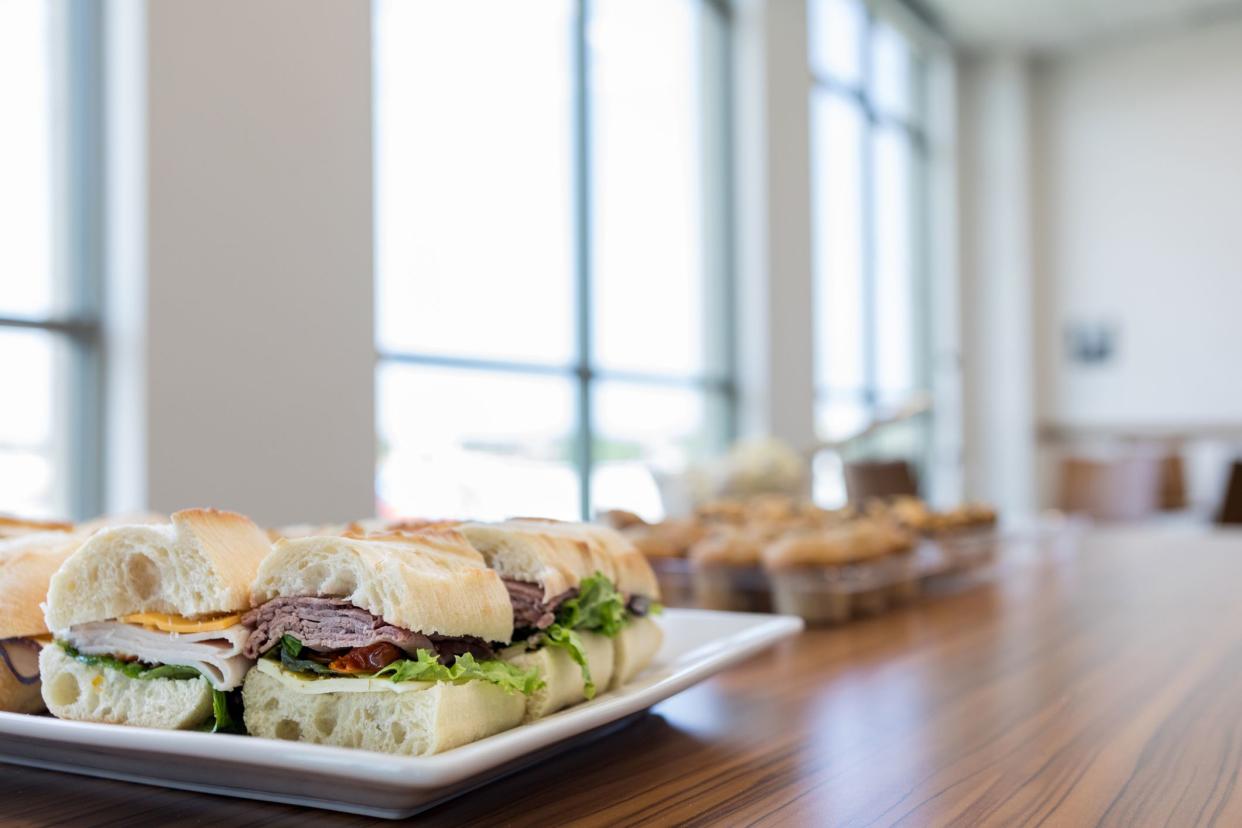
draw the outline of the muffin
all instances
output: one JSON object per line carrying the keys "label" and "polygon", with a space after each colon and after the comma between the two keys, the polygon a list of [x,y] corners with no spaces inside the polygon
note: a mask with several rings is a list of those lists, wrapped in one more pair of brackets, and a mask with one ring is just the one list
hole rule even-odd
{"label": "muffin", "polygon": [[764,542],[753,533],[732,527],[719,527],[693,545],[689,551],[692,568],[695,601],[698,606],[709,609],[760,612],[770,611],[771,605],[767,580],[760,566],[760,551]]}
{"label": "muffin", "polygon": [[915,532],[923,534],[931,530],[937,518],[936,514],[920,499],[916,497],[904,496],[896,498],[886,506],[884,517],[889,519]]}
{"label": "muffin", "polygon": [[619,531],[624,531],[636,527],[643,527],[649,525],[640,516],[630,511],[618,509],[611,509],[597,515],[597,521]]}
{"label": "muffin", "polygon": [[773,602],[778,612],[800,615],[810,624],[828,624],[846,622],[852,615],[883,612],[896,595],[905,599],[918,586],[911,566],[908,577],[898,577],[894,588],[894,569],[907,562],[913,545],[910,535],[890,523],[871,520],[860,520],[815,532],[788,535],[766,546],[762,552],[762,561],[771,581]]}
{"label": "muffin", "polygon": [[916,557],[918,537],[908,529],[889,521],[867,521],[859,523],[860,531],[870,534],[870,542],[878,547],[876,554],[884,556],[885,576],[888,586],[888,599],[894,604],[902,604],[914,600],[920,592],[920,580]]}
{"label": "muffin", "polygon": [[997,542],[994,530],[997,522],[996,510],[984,504],[969,503],[936,515],[938,519],[930,535],[941,547],[947,565],[942,574],[953,574],[988,563],[995,558]]}
{"label": "muffin", "polygon": [[693,586],[690,575],[690,564],[686,557],[690,547],[704,535],[704,530],[692,519],[673,519],[657,524],[631,525],[624,533],[647,559],[655,573],[661,589],[662,602],[667,606],[684,607],[695,606]]}
{"label": "muffin", "polygon": [[701,524],[741,526],[747,521],[748,511],[745,502],[732,499],[718,499],[701,504],[695,511],[695,515]]}

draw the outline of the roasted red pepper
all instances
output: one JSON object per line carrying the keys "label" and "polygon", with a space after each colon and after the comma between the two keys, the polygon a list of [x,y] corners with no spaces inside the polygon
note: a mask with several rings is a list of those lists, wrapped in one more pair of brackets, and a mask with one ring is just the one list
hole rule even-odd
{"label": "roasted red pepper", "polygon": [[373,673],[393,662],[404,657],[403,651],[391,643],[385,642],[379,642],[367,646],[355,648],[329,662],[329,668],[335,672],[344,673]]}

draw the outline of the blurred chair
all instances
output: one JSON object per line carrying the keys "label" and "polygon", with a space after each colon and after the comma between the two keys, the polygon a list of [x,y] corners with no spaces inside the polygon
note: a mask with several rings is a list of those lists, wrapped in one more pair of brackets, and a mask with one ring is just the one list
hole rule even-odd
{"label": "blurred chair", "polygon": [[1159,511],[1161,504],[1161,472],[1165,457],[1143,453],[1107,459],[1097,459],[1071,456],[1062,459],[1060,467],[1059,494],[1060,508],[1070,513],[1085,514],[1104,521],[1119,521],[1139,519]]}
{"label": "blurred chair", "polygon": [[1161,458],[1159,481],[1159,508],[1165,511],[1174,511],[1187,508],[1189,504],[1186,481],[1185,464],[1181,453],[1177,451],[1172,451]]}
{"label": "blurred chair", "polygon": [[1224,497],[1216,517],[1217,522],[1221,524],[1232,525],[1242,524],[1242,461],[1233,461],[1230,466]]}
{"label": "blurred chair", "polygon": [[915,474],[912,466],[909,462],[900,460],[888,461],[859,461],[846,463],[844,468],[847,496],[850,503],[859,504],[878,498],[889,498],[902,495],[917,496],[918,490]]}

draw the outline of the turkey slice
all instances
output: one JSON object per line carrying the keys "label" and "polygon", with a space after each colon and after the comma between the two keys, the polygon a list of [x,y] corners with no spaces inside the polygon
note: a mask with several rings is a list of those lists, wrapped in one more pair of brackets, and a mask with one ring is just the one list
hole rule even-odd
{"label": "turkey slice", "polygon": [[115,621],[106,621],[75,625],[64,638],[79,652],[88,655],[116,655],[137,657],[143,663],[185,666],[199,670],[215,689],[226,691],[239,687],[253,661],[242,654],[250,632],[244,625],[237,624],[222,630],[191,633],[169,633]]}

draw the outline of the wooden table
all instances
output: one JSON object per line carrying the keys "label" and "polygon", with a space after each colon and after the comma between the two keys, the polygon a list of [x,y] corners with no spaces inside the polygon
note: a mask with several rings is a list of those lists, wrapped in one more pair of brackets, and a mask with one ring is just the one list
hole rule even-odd
{"label": "wooden table", "polygon": [[[1048,545],[1035,563],[1012,564],[997,582],[837,630],[811,632],[656,708],[653,715],[593,746],[583,747],[414,818],[423,824],[699,824],[888,825],[977,824],[1242,825],[1242,792],[1236,784],[1242,764],[1242,534],[1130,533],[1091,533],[1074,550]],[[107,824],[351,825],[366,819],[8,767],[0,771],[0,821],[25,824]]]}

